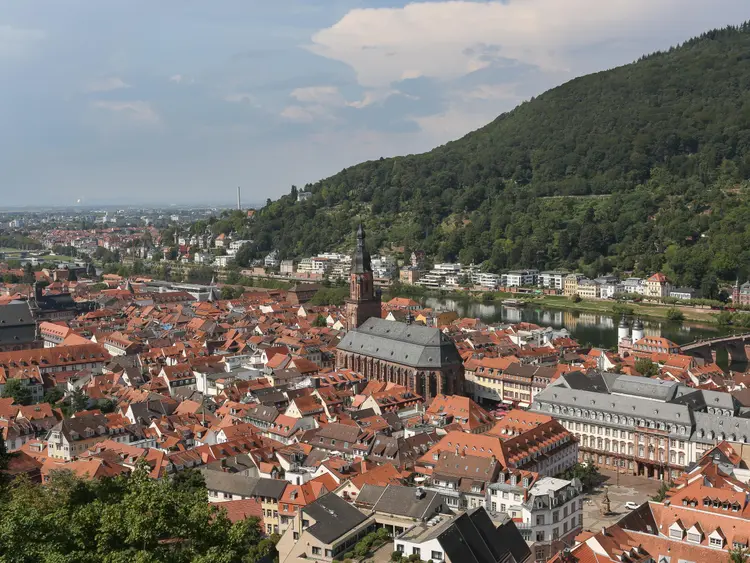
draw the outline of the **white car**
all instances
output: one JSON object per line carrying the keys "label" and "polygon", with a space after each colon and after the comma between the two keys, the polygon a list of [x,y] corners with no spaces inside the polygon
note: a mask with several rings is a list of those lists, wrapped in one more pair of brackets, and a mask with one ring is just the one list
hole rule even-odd
{"label": "white car", "polygon": [[637,509],[640,505],[637,503],[630,501],[629,501],[625,503],[625,507],[629,510],[633,510]]}

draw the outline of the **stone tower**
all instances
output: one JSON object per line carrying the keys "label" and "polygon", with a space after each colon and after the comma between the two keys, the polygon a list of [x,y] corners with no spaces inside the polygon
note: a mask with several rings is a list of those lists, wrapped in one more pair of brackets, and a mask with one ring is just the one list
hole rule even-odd
{"label": "stone tower", "polygon": [[351,330],[358,327],[368,319],[372,317],[381,318],[381,300],[380,293],[375,291],[373,275],[370,256],[365,246],[365,234],[361,223],[358,228],[356,249],[352,258],[352,264],[350,276],[350,295],[346,302],[347,328]]}

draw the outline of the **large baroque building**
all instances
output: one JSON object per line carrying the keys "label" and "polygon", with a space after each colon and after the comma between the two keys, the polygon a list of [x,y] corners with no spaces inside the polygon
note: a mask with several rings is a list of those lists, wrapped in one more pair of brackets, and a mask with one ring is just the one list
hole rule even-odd
{"label": "large baroque building", "polygon": [[593,462],[601,467],[667,480],[676,478],[690,465],[721,441],[750,444],[750,409],[739,404],[730,393],[692,388],[677,382],[601,372],[592,370],[586,373],[576,372],[565,373],[535,397],[531,410],[553,416],[579,439],[579,459]]}
{"label": "large baroque building", "polygon": [[361,224],[357,233],[357,246],[352,262],[350,285],[350,296],[346,303],[348,331],[339,344],[336,355],[337,368],[357,371],[369,379],[390,382],[404,386],[428,400],[440,394],[462,394],[464,385],[464,366],[454,342],[438,329],[410,323],[403,323],[381,319],[381,300],[373,285],[373,277],[369,254],[365,247],[365,236]]}

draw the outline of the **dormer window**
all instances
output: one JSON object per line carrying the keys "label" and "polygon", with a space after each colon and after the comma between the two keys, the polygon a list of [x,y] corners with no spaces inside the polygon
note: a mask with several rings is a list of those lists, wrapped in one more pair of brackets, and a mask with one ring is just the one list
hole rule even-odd
{"label": "dormer window", "polygon": [[684,530],[679,522],[675,522],[670,526],[669,531],[669,535],[671,539],[680,540],[684,540]]}
{"label": "dormer window", "polygon": [[725,539],[719,527],[715,530],[709,536],[709,546],[717,548],[724,548]]}
{"label": "dormer window", "polygon": [[702,540],[703,535],[701,529],[694,524],[687,532],[687,541],[693,543],[700,544]]}

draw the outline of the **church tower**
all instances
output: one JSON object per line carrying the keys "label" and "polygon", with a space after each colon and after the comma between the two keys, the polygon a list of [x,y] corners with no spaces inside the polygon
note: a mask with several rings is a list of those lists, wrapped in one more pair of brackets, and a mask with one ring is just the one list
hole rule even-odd
{"label": "church tower", "polygon": [[356,249],[352,258],[352,264],[350,276],[350,295],[346,302],[347,328],[351,330],[360,326],[368,319],[372,317],[381,318],[381,300],[380,293],[375,291],[373,275],[370,256],[365,246],[365,234],[361,223],[358,228]]}

